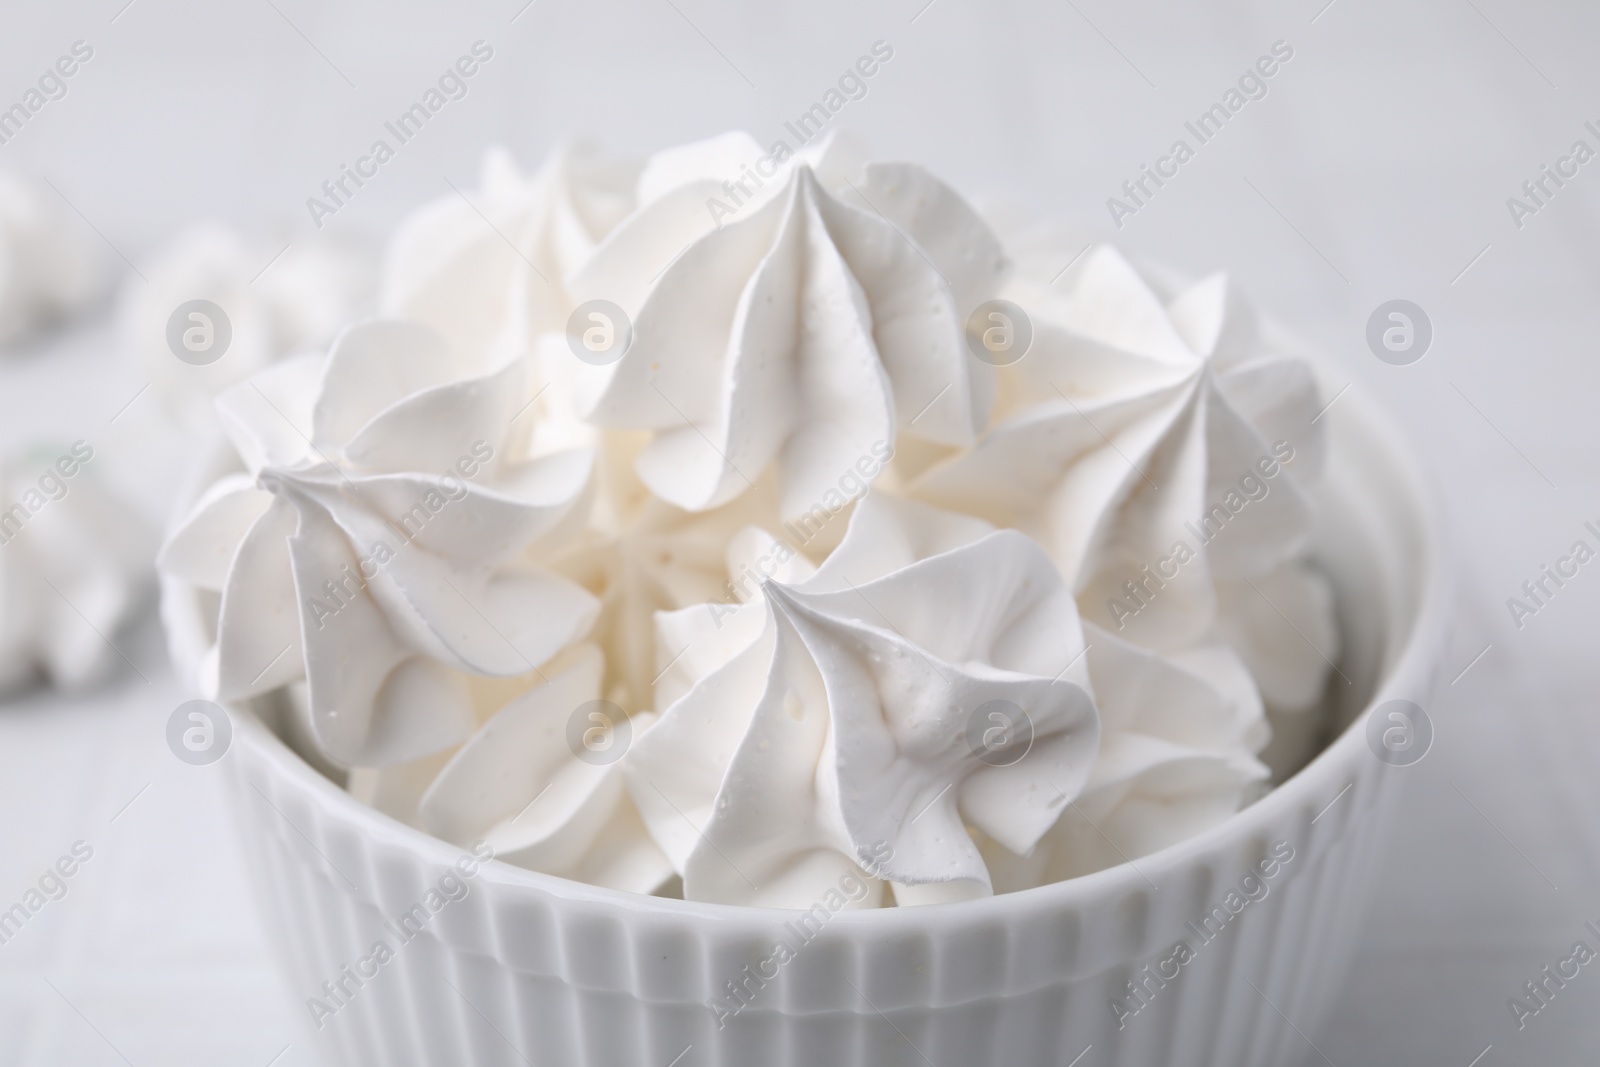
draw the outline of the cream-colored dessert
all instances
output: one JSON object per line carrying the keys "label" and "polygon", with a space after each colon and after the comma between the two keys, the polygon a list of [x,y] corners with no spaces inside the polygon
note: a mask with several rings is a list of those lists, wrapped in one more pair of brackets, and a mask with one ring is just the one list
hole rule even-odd
{"label": "cream-colored dessert", "polygon": [[[1309,556],[1322,451],[1314,376],[1221,275],[1176,289],[1100,247],[1058,279],[1015,267],[985,221],[952,189],[916,165],[871,163],[834,138],[774,157],[736,133],[660,153],[640,166],[568,148],[530,177],[494,152],[479,189],[442,199],[401,225],[384,268],[383,319],[349,325],[329,350],[261,369],[217,398],[237,461],[177,525],[160,557],[165,574],[214,603],[214,645],[196,682],[214,698],[243,702],[285,689],[320,757],[348,769],[349,789],[390,814],[458,844],[487,840],[507,862],[602,885],[717,902],[805,907],[847,875],[870,886],[854,907],[959,900],[1075,876],[1175,843],[1225,818],[1269,787],[1262,753],[1277,722],[1306,744],[1336,645],[1331,589]],[[1027,351],[988,359],[968,324],[1001,299],[1026,319]],[[595,321],[626,341],[607,359],[588,359],[577,344]]]}

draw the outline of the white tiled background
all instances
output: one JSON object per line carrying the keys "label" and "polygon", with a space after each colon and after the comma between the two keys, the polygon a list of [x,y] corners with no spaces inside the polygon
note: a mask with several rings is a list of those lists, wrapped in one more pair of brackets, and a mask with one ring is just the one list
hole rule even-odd
{"label": "white tiled background", "polygon": [[[1356,389],[1380,397],[1405,424],[1445,498],[1461,565],[1453,665],[1490,650],[1433,706],[1437,744],[1422,764],[1345,1000],[1306,1063],[1588,1065],[1600,1052],[1600,973],[1587,969],[1519,1034],[1505,1001],[1600,917],[1600,731],[1595,722],[1600,569],[1587,569],[1519,633],[1503,602],[1599,517],[1600,160],[1590,164],[1519,232],[1504,203],[1529,178],[1600,120],[1600,8],[1550,0],[1311,0],[1205,3],[1094,0],[739,3],[725,0],[483,0],[446,4],[269,0],[98,0],[0,9],[0,99],[8,103],[76,39],[91,42],[96,56],[0,155],[0,163],[44,175],[135,265],[180,224],[212,216],[287,242],[310,230],[304,201],[479,38],[496,50],[464,100],[451,104],[330,223],[333,234],[370,241],[410,206],[474,179],[480,148],[500,140],[530,163],[560,138],[581,134],[634,153],[740,126],[768,142],[880,38],[895,55],[839,118],[883,156],[922,159],[968,192],[1063,220],[1193,275],[1226,265]],[[133,664],[112,687],[71,701],[40,694],[0,709],[0,900],[10,901],[80,837],[96,850],[68,893],[0,951],[0,1064],[310,1064],[293,999],[276,984],[218,804],[215,768],[187,768],[166,753],[160,728],[180,695],[150,626],[118,639]],[[0,359],[0,446],[37,436],[93,438],[127,494],[159,521],[184,456],[153,405],[110,419],[144,382],[117,359],[103,320]],[[1296,55],[1253,102],[1117,234],[1103,203],[1280,38]],[[1432,351],[1411,367],[1384,366],[1364,346],[1371,309],[1395,296],[1422,304],[1436,327]]]}

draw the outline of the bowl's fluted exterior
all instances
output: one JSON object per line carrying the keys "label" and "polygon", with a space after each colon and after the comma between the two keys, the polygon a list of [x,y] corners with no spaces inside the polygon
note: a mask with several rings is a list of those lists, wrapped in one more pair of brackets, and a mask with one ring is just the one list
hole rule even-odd
{"label": "bowl's fluted exterior", "polygon": [[[1399,441],[1353,396],[1336,410],[1319,556],[1337,579],[1346,644],[1335,701],[1349,726],[1308,766],[1253,806],[1190,841],[1084,878],[972,903],[837,914],[802,929],[796,913],[702,905],[616,893],[491,862],[442,885],[464,852],[364,807],[304,762],[259,721],[241,714],[226,763],[243,847],[296,1002],[328,1063],[382,1067],[477,1064],[582,1067],[1107,1067],[1118,1065],[1273,1067],[1319,1058],[1312,1044],[1339,991],[1378,872],[1376,860],[1408,771],[1377,760],[1366,739],[1365,709],[1394,697],[1429,703],[1444,625],[1447,567],[1427,496]],[[1245,881],[1264,857],[1293,853],[1269,878]],[[793,950],[793,959],[773,959],[778,942]]]}

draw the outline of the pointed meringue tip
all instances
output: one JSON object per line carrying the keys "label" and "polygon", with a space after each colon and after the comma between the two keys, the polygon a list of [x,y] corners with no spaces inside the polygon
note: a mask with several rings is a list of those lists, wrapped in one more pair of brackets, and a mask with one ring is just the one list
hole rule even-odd
{"label": "pointed meringue tip", "polygon": [[793,603],[794,585],[781,581],[774,577],[764,577],[760,579],[759,588],[763,594],[769,597],[776,597],[786,603]]}
{"label": "pointed meringue tip", "polygon": [[759,587],[764,601],[772,611],[780,613],[792,621],[798,616],[804,618],[815,618],[815,613],[803,603],[797,595],[797,590],[792,586],[769,577],[762,579]]}

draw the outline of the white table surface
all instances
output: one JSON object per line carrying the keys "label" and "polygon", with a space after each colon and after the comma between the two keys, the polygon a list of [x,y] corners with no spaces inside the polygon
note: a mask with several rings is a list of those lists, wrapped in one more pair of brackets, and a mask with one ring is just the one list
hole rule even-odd
{"label": "white table surface", "polygon": [[[10,100],[77,38],[97,49],[70,89],[0,151],[0,164],[48,176],[133,264],[182,223],[210,216],[289,241],[310,232],[303,201],[477,38],[497,49],[465,100],[453,104],[327,227],[350,240],[382,232],[408,207],[474,178],[479,149],[498,139],[531,162],[559,137],[587,132],[614,148],[638,152],[740,126],[768,142],[877,39],[896,54],[840,119],[885,156],[923,159],[963,188],[1050,213],[1193,275],[1225,265],[1360,391],[1377,396],[1406,423],[1447,504],[1462,580],[1447,678],[1489,649],[1433,706],[1436,748],[1407,772],[1414,785],[1342,1005],[1305,1063],[1589,1065],[1600,1047],[1600,973],[1589,967],[1519,1034],[1505,1001],[1600,917],[1595,635],[1600,632],[1600,572],[1587,570],[1518,632],[1503,602],[1600,516],[1599,362],[1600,162],[1588,167],[1518,231],[1504,200],[1577,139],[1600,113],[1600,10],[1572,3],[1470,0],[1171,3],[788,2],[752,7],[729,0],[537,0],[451,5],[173,0],[101,1],[0,12],[0,100]],[[150,618],[117,639],[139,670],[77,698],[39,692],[0,707],[0,902],[10,903],[78,838],[96,850],[69,890],[0,951],[0,1065],[312,1064],[295,1003],[273,974],[219,801],[217,768],[188,768],[166,752],[161,727],[180,698]],[[0,361],[0,446],[93,433],[108,469],[153,522],[169,504],[185,451],[156,406],[143,400],[109,423],[144,381],[118,354],[105,315]],[[1296,55],[1231,125],[1116,234],[1103,203],[1278,38]],[[1367,314],[1393,296],[1421,303],[1437,330],[1432,351],[1408,368],[1380,364],[1363,342]]]}

